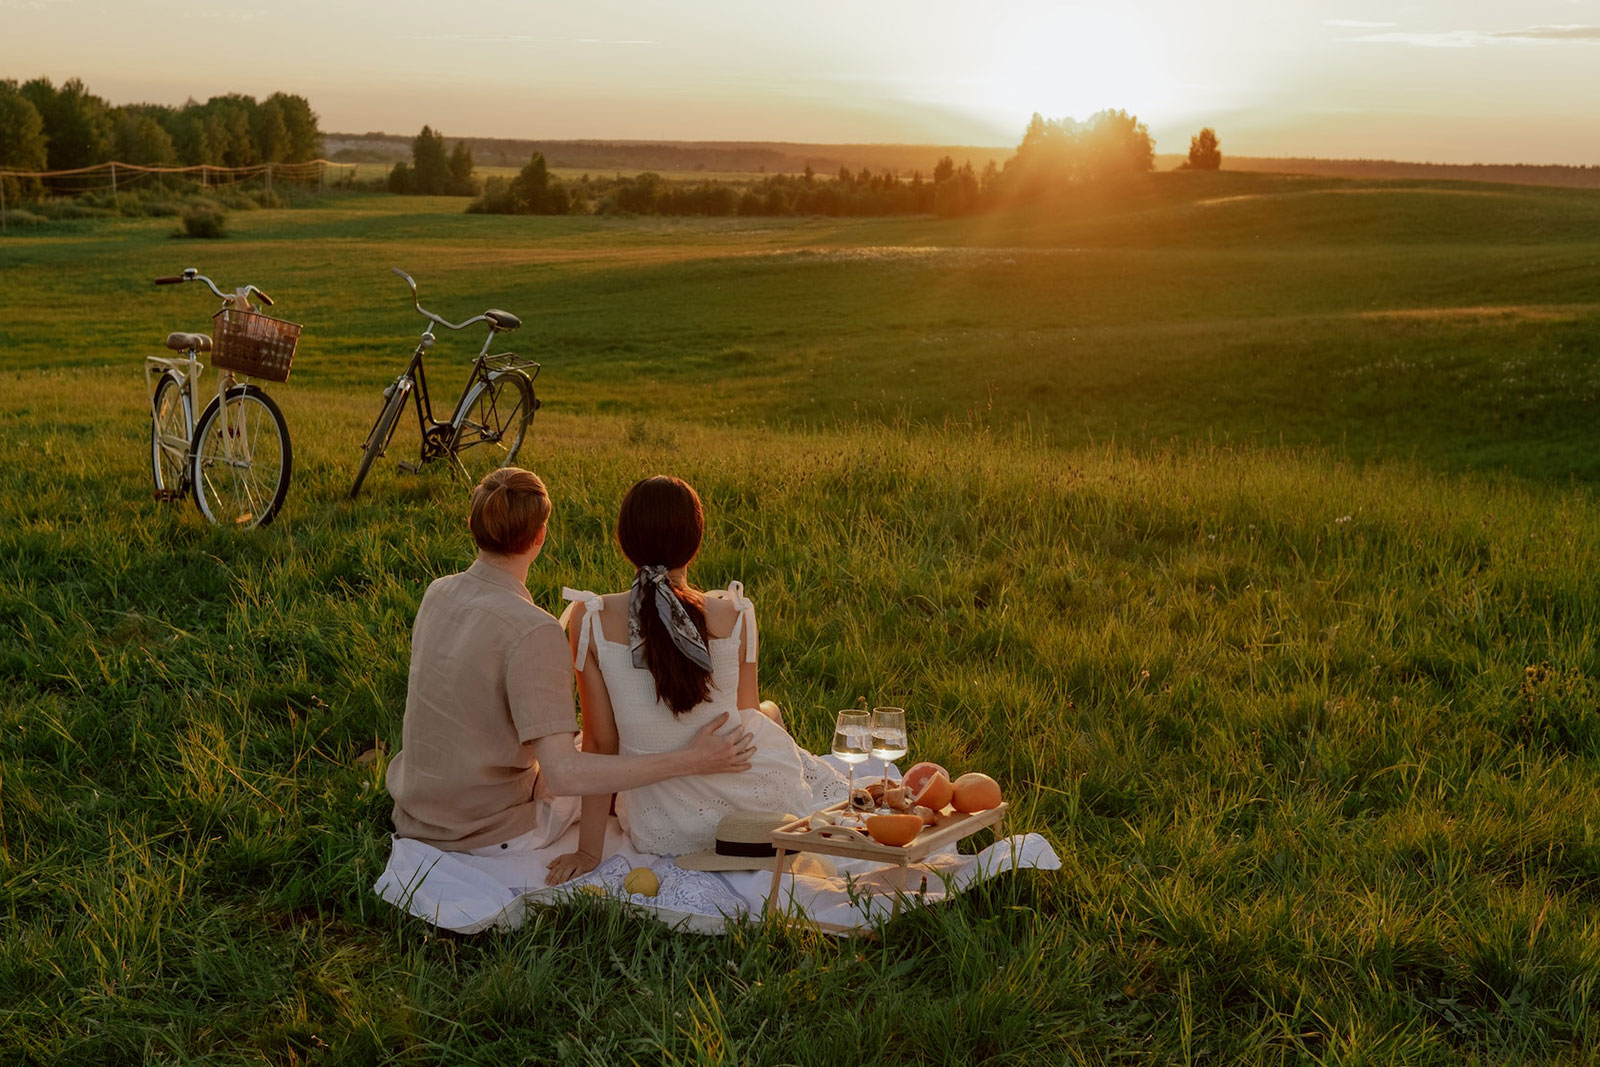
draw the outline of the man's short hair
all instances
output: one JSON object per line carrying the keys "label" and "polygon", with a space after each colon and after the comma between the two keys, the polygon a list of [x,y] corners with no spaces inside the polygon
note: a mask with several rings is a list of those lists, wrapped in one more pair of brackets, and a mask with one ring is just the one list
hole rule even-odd
{"label": "man's short hair", "polygon": [[504,556],[519,555],[531,548],[551,514],[552,506],[544,484],[536,474],[520,468],[508,467],[492,471],[473,489],[468,526],[479,549],[491,553]]}

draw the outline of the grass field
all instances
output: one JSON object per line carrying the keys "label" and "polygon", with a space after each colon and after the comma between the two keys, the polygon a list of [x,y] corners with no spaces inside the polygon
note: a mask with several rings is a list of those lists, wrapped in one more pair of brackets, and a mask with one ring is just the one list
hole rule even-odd
{"label": "grass field", "polygon": [[[365,196],[235,216],[226,242],[173,241],[171,219],[59,223],[0,241],[1,442],[14,458],[0,475],[0,671],[0,1058],[23,1063],[839,1063],[877,1054],[908,1062],[1589,1063],[1600,1032],[1590,1005],[1600,983],[1600,610],[1595,399],[1600,380],[1600,195],[1579,190],[1161,174],[1149,189],[1036,218],[685,221],[465,217],[458,201]],[[800,742],[820,749],[834,709],[885,693],[910,693],[913,756],[993,773],[1016,806],[1015,826],[1049,836],[1066,869],[1005,878],[938,911],[905,915],[872,940],[841,943],[769,927],[687,938],[597,904],[546,909],[517,934],[441,939],[370,894],[387,850],[383,764],[360,754],[398,745],[410,623],[425,582],[467,559],[459,485],[381,468],[355,504],[343,499],[361,438],[419,326],[389,265],[415,274],[426,306],[459,319],[493,304],[524,316],[515,347],[542,360],[542,409],[525,462],[547,478],[557,501],[549,547],[529,585],[553,609],[561,586],[618,587],[628,578],[606,536],[622,491],[639,475],[668,469],[702,489],[711,523],[699,581],[745,580],[762,614],[763,693],[782,702]],[[295,433],[296,481],[277,526],[237,536],[150,500],[140,361],[169,329],[201,328],[211,302],[148,280],[190,264],[230,285],[255,280],[306,328],[292,382],[274,388]],[[467,349],[439,343],[436,376]]]}

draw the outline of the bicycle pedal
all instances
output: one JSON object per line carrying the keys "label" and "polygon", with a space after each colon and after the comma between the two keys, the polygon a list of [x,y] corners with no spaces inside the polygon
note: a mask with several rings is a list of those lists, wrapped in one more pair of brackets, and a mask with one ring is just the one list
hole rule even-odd
{"label": "bicycle pedal", "polygon": [[419,473],[421,468],[421,464],[405,461],[399,461],[397,465],[400,470],[408,473],[415,474]]}
{"label": "bicycle pedal", "polygon": [[179,491],[170,489],[153,490],[154,499],[159,502],[175,502],[182,499],[182,495]]}

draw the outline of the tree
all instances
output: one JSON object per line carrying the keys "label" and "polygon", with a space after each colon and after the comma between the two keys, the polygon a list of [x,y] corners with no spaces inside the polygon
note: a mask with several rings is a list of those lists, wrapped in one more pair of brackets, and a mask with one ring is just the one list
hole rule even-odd
{"label": "tree", "polygon": [[449,192],[455,195],[475,195],[478,191],[473,177],[474,161],[470,150],[463,141],[457,141],[448,161],[449,179]]}
{"label": "tree", "polygon": [[115,110],[115,156],[118,161],[147,165],[169,165],[176,161],[177,155],[173,140],[164,127],[152,116],[141,113],[138,107],[123,107]]}
{"label": "tree", "polygon": [[20,91],[34,106],[43,122],[49,169],[70,169],[89,166],[108,161],[113,147],[113,133],[105,102],[89,93],[80,79],[69,79],[57,90],[47,78],[38,78],[24,84]]}
{"label": "tree", "polygon": [[396,162],[387,179],[387,188],[391,193],[402,194],[410,194],[416,191],[412,168],[403,162]]}
{"label": "tree", "polygon": [[[566,214],[571,208],[570,196],[560,183],[550,178],[547,165],[542,153],[536,152],[513,181],[511,190],[514,212],[521,214]],[[630,198],[647,203],[653,200],[660,180],[657,175],[648,173],[637,176],[634,184],[619,192],[619,200],[627,202]],[[642,210],[634,203],[620,203],[625,210]]]}
{"label": "tree", "polygon": [[978,178],[969,160],[961,168],[953,170],[942,180],[935,183],[935,211],[942,216],[952,216],[971,212],[977,207],[980,187]]}
{"label": "tree", "polygon": [[263,106],[275,104],[284,122],[287,139],[282,161],[294,163],[313,161],[321,156],[323,144],[323,136],[318,125],[318,117],[304,97],[278,92],[269,97]]}
{"label": "tree", "polygon": [[20,170],[44,170],[47,164],[47,149],[43,121],[35,105],[19,91],[17,83],[13,80],[0,80],[0,168]]}
{"label": "tree", "polygon": [[1080,177],[1081,164],[1080,127],[1073,119],[1047,120],[1036,112],[1031,119],[1015,154],[1004,165],[1003,179],[1009,192],[1013,195],[1025,198],[1059,191]]}
{"label": "tree", "polygon": [[1083,135],[1089,172],[1092,178],[1118,180],[1133,174],[1147,173],[1154,168],[1154,143],[1146,126],[1135,117],[1122,110],[1104,110],[1092,116]]}
{"label": "tree", "polygon": [[450,180],[450,167],[442,136],[426,125],[412,141],[411,191],[423,195],[439,195],[447,192]]}
{"label": "tree", "polygon": [[247,166],[263,161],[256,133],[256,114],[259,109],[253,97],[241,94],[227,94],[210,98],[199,110],[203,116],[209,152],[204,162],[233,167]]}
{"label": "tree", "polygon": [[1187,160],[1183,165],[1184,169],[1205,170],[1220,170],[1222,158],[1220,143],[1214,130],[1206,126],[1196,135],[1192,137]]}
{"label": "tree", "polygon": [[175,115],[167,129],[180,162],[190,166],[211,162],[211,148],[204,119],[199,113],[199,107],[192,102],[185,109]]}
{"label": "tree", "polygon": [[270,98],[257,108],[253,117],[252,130],[259,161],[273,163],[284,161],[290,146],[288,129],[281,105],[274,99]]}
{"label": "tree", "polygon": [[[34,105],[19,90],[15,80],[0,80],[0,169],[23,170],[44,170],[47,162],[47,149],[43,121]],[[5,195],[8,200],[36,194],[39,189],[39,180],[35,178],[3,178]]]}

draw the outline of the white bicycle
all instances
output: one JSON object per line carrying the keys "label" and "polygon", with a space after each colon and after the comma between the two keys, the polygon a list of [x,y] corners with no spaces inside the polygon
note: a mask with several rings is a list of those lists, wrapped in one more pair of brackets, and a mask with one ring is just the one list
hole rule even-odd
{"label": "white bicycle", "polygon": [[[292,451],[287,423],[277,404],[259,385],[239,381],[240,376],[276,381],[287,380],[301,326],[257,312],[249,303],[252,295],[269,307],[274,301],[253,284],[225,294],[212,280],[189,267],[180,275],[155,279],[157,285],[203,282],[224,304],[213,316],[214,335],[179,332],[168,334],[164,345],[177,355],[146,357],[145,374],[151,409],[151,465],[156,500],[173,502],[191,494],[202,515],[214,524],[248,528],[269,525],[281,507],[288,491],[292,469]],[[195,418],[204,366],[199,356],[209,352],[218,375],[216,395]]]}

